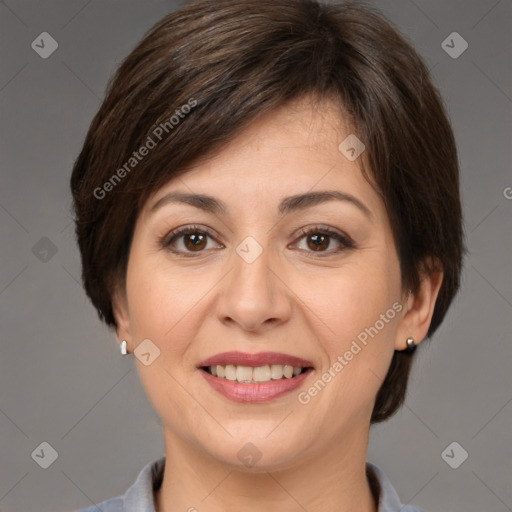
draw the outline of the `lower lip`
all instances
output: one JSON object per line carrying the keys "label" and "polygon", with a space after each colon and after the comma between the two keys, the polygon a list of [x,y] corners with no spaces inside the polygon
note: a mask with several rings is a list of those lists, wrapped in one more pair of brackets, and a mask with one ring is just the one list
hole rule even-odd
{"label": "lower lip", "polygon": [[286,378],[259,383],[241,383],[214,376],[204,370],[200,369],[201,373],[206,380],[214,389],[227,398],[236,402],[251,403],[258,403],[267,402],[290,392],[298,388],[313,370],[310,368],[296,377],[290,378]]}

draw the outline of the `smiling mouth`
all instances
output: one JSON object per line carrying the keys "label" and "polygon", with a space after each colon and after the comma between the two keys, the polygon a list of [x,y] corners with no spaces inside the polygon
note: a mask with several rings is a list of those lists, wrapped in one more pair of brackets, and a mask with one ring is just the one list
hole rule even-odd
{"label": "smiling mouth", "polygon": [[294,379],[304,373],[314,369],[311,367],[306,367],[276,364],[258,366],[228,365],[220,365],[204,366],[200,367],[201,370],[217,378],[229,381],[248,384],[253,384],[264,383],[274,381]]}

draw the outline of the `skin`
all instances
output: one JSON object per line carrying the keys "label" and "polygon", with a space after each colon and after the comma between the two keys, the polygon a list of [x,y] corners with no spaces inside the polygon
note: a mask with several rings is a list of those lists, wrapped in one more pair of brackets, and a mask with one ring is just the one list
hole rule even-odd
{"label": "skin", "polygon": [[[135,358],[141,381],[164,426],[166,464],[163,484],[155,499],[157,512],[184,511],[194,507],[200,512],[218,512],[228,510],[260,511],[279,508],[280,512],[307,511],[375,512],[377,508],[364,472],[370,421],[376,394],[389,366],[394,350],[404,350],[408,336],[419,342],[426,336],[443,273],[423,276],[421,288],[413,295],[402,289],[399,262],[387,214],[381,199],[361,174],[358,160],[350,162],[337,148],[351,131],[333,104],[300,99],[258,119],[217,154],[194,165],[178,178],[173,178],[147,201],[137,220],[129,258],[125,287],[114,299],[119,340],[127,340],[129,353],[148,338],[160,349],[160,356],[148,367]],[[196,366],[209,356],[233,350],[255,353],[266,351],[284,352],[313,362],[314,371],[298,390],[263,404],[240,404],[223,397],[207,383]],[[397,301],[403,307],[308,404],[298,403],[297,394],[309,388],[349,348],[360,332],[373,325]],[[370,210],[368,216],[350,202],[333,200],[280,216],[276,207],[285,196],[320,190],[337,190],[354,196]],[[208,194],[226,203],[228,215],[213,214],[186,204],[168,203],[152,211],[152,205],[171,191]],[[186,234],[174,242],[174,249],[192,256],[179,256],[161,243],[177,227],[196,224],[213,232],[197,249]],[[319,251],[314,242],[321,229],[304,236],[300,228],[331,228],[352,238],[356,248],[348,248],[332,237],[324,239]],[[248,235],[254,238],[264,251],[254,262],[248,263],[237,254],[236,248]],[[247,469],[236,453],[249,441],[262,453],[259,462]]]}

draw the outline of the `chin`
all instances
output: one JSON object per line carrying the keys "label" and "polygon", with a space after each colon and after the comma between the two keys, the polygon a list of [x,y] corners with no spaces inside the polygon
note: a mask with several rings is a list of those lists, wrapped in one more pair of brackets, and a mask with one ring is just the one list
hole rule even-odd
{"label": "chin", "polygon": [[240,471],[255,473],[283,470],[298,464],[310,444],[304,436],[300,434],[300,429],[292,433],[287,430],[279,433],[276,422],[265,422],[264,428],[258,421],[239,422],[237,428],[240,432],[239,436],[233,433],[233,437],[213,434],[201,440],[197,439],[198,444],[202,444],[206,452],[218,462]]}

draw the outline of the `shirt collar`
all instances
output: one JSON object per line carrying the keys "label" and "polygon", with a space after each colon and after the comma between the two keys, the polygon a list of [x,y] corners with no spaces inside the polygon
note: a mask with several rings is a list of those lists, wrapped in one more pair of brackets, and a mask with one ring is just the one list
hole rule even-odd
{"label": "shirt collar", "polygon": [[155,501],[154,503],[155,494],[161,485],[165,466],[165,456],[155,461],[148,463],[140,472],[136,480],[123,496],[123,503],[122,512],[155,512]]}
{"label": "shirt collar", "polygon": [[[155,503],[154,499],[156,491],[159,489],[162,483],[165,466],[165,456],[155,461],[148,463],[140,472],[136,480],[123,496],[123,506],[121,510],[124,512],[155,512]],[[366,462],[366,473],[375,496],[378,496],[378,512],[414,512],[419,510],[409,506],[402,505],[398,495],[391,483],[382,470],[372,463]]]}

